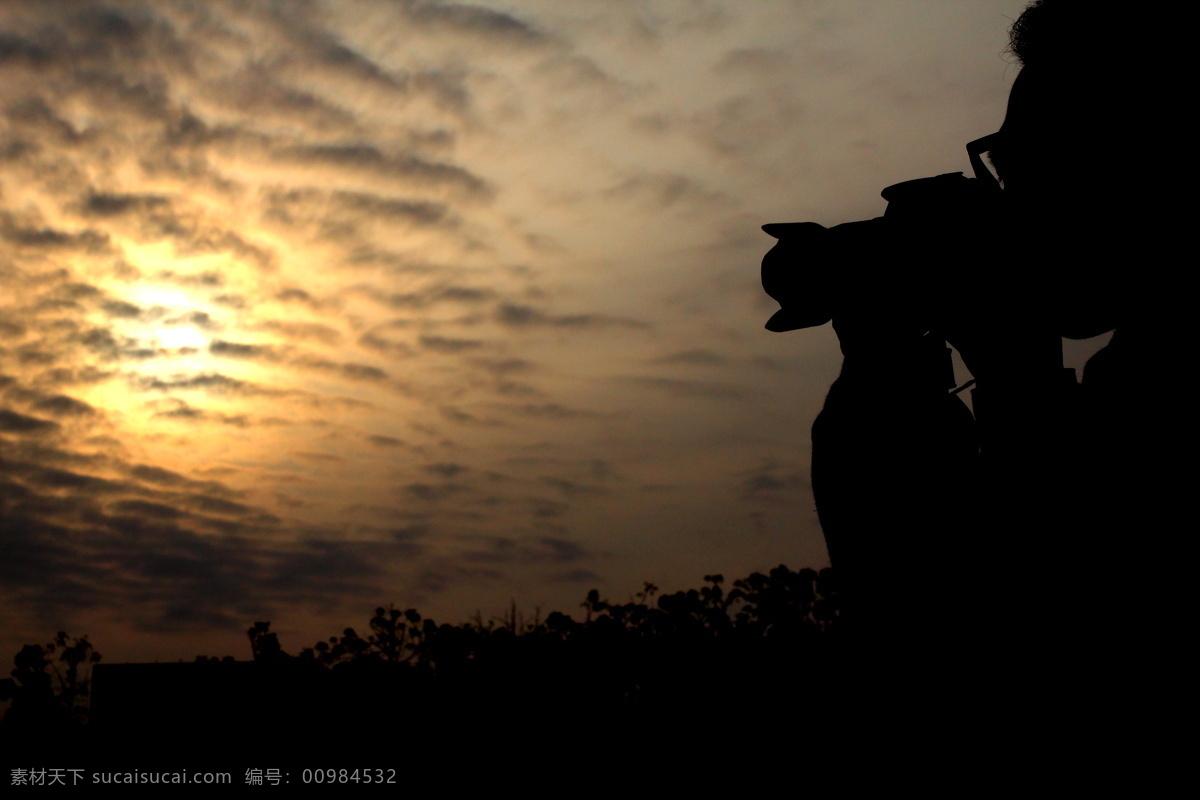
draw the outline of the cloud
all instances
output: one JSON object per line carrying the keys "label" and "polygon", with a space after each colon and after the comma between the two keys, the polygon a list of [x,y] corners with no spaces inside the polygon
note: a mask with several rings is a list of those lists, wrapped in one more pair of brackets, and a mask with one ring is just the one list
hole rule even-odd
{"label": "cloud", "polygon": [[165,197],[157,195],[109,193],[90,191],[83,202],[81,210],[85,215],[91,215],[103,217],[114,217],[132,213],[137,214],[168,206],[171,202]]}
{"label": "cloud", "polygon": [[[328,227],[338,222],[345,227],[369,222],[393,226],[399,223],[421,228],[453,228],[459,223],[447,204],[408,197],[400,197],[367,192],[339,190],[330,192],[313,188],[272,189],[266,196],[265,217],[292,227],[309,228],[319,225]],[[306,294],[300,290],[300,295],[283,292],[280,299],[298,300]]]}
{"label": "cloud", "polygon": [[444,354],[456,354],[473,351],[483,347],[485,343],[480,340],[424,335],[418,338],[420,345],[425,349]]}
{"label": "cloud", "polygon": [[349,380],[358,381],[384,381],[388,379],[387,373],[381,369],[367,365],[351,363],[344,363],[340,368],[343,376]]}
{"label": "cloud", "polygon": [[[360,286],[355,288],[356,292],[392,309],[408,311],[429,309],[451,303],[455,303],[471,306],[492,299],[495,295],[495,291],[487,288],[446,284],[438,284],[413,291],[387,293],[370,286]],[[411,326],[411,320],[393,320],[390,324],[396,327]]]}
{"label": "cloud", "polygon": [[242,309],[247,306],[247,302],[245,298],[236,294],[221,294],[214,297],[212,302],[235,309]]}
{"label": "cloud", "polygon": [[[84,138],[70,123],[63,119],[55,112],[44,98],[32,93],[11,104],[6,110],[5,117],[17,130],[35,140],[71,145],[79,144]],[[32,150],[35,152],[41,149],[33,145]]]}
{"label": "cloud", "polygon": [[190,375],[176,375],[168,377],[148,376],[131,376],[130,385],[145,391],[171,392],[176,391],[204,391],[212,395],[231,395],[247,397],[270,397],[299,396],[299,392],[292,390],[276,389],[227,376],[220,373],[202,373]]}
{"label": "cloud", "polygon": [[522,540],[504,536],[475,536],[467,541],[479,543],[463,553],[461,558],[470,563],[484,563],[496,565],[537,564],[546,563],[561,564],[572,563],[593,558],[593,554],[577,542],[559,537],[545,536]]}
{"label": "cloud", "polygon": [[23,434],[39,434],[57,431],[60,427],[57,422],[24,415],[4,408],[0,408],[0,432]]}
{"label": "cloud", "polygon": [[571,480],[555,476],[542,476],[541,482],[557,490],[567,497],[602,493],[604,490],[598,487],[584,484]]}
{"label": "cloud", "polygon": [[578,584],[587,584],[594,585],[603,582],[602,577],[592,570],[578,568],[549,574],[546,579],[552,582],[558,582]]}
{"label": "cloud", "polygon": [[497,307],[496,318],[501,325],[514,328],[540,326],[574,329],[599,329],[616,326],[637,329],[644,329],[650,327],[647,323],[632,319],[598,314],[580,314],[554,315],[530,306],[510,303],[504,303]]}
{"label": "cloud", "polygon": [[54,396],[43,397],[34,402],[34,408],[59,417],[90,417],[97,413],[94,407],[82,401],[63,395],[52,395]]}
{"label": "cloud", "polygon": [[603,416],[599,413],[591,410],[570,408],[556,403],[528,403],[516,406],[505,406],[505,408],[523,416],[538,418],[560,420],[587,418],[595,418]]}
{"label": "cloud", "polygon": [[321,167],[331,171],[344,172],[348,170],[359,171],[371,176],[398,179],[415,186],[438,187],[459,190],[469,197],[485,199],[491,196],[492,191],[483,180],[459,166],[431,161],[411,153],[386,153],[373,145],[351,142],[343,143],[294,145],[277,150],[273,155],[278,159],[299,164]]}
{"label": "cloud", "polygon": [[371,435],[367,437],[368,441],[377,446],[389,448],[400,447],[404,446],[404,442],[394,437],[381,435]]}
{"label": "cloud", "polygon": [[7,63],[22,62],[33,67],[43,67],[55,57],[51,50],[38,43],[18,35],[6,32],[0,32],[0,63]]}
{"label": "cloud", "polygon": [[692,212],[697,207],[718,207],[728,204],[729,198],[720,192],[707,189],[693,178],[678,173],[657,173],[631,176],[620,183],[603,191],[603,196],[610,199],[637,202],[658,210],[682,205]]}
{"label": "cloud", "polygon": [[464,303],[476,303],[485,301],[493,297],[495,293],[492,289],[485,288],[464,286],[442,286],[431,292],[431,298],[435,301],[452,301]]}
{"label": "cloud", "polygon": [[298,301],[316,307],[317,304],[309,293],[301,289],[292,287],[282,290],[275,295],[275,299],[284,302]]}
{"label": "cloud", "polygon": [[442,406],[438,409],[440,414],[448,420],[458,423],[467,424],[485,424],[485,421],[474,415],[453,406]]}
{"label": "cloud", "polygon": [[228,357],[276,361],[280,359],[280,355],[274,347],[266,345],[255,345],[231,342],[220,340],[215,340],[209,344],[209,351],[214,354]]}
{"label": "cloud", "polygon": [[403,487],[408,494],[421,501],[428,503],[437,503],[459,494],[469,491],[469,487],[460,483],[447,482],[439,484],[432,484],[419,482],[409,484]]}
{"label": "cloud", "polygon": [[810,486],[807,472],[794,465],[785,465],[772,460],[766,460],[759,467],[739,473],[738,481],[741,500],[774,503],[790,503],[806,489]]}
{"label": "cloud", "polygon": [[466,34],[492,44],[526,47],[542,45],[552,40],[527,23],[520,21],[514,16],[475,5],[429,2],[425,0],[401,0],[398,4],[410,21],[416,25],[459,35]]}
{"label": "cloud", "polygon": [[691,134],[708,148],[713,155],[724,158],[739,158],[750,157],[770,143],[764,139],[771,133],[801,128],[808,110],[798,99],[787,95],[778,95],[768,102],[750,93],[724,99],[706,109],[696,112],[688,122]]}
{"label": "cloud", "polygon": [[543,549],[549,560],[560,563],[577,561],[588,557],[588,552],[576,542],[554,537],[543,537],[537,540],[537,544]]}
{"label": "cloud", "polygon": [[[230,624],[242,628],[249,610],[274,602],[339,604],[348,598],[375,594],[379,588],[373,582],[385,560],[410,559],[423,552],[419,537],[391,543],[316,536],[292,543],[261,538],[261,525],[274,525],[273,518],[247,506],[200,495],[181,495],[179,502],[120,497],[109,502],[107,512],[77,499],[66,503],[10,483],[0,497],[15,498],[21,507],[5,515],[6,557],[0,564],[0,574],[6,587],[19,592],[24,605],[37,609],[39,614],[69,614],[90,606],[114,610],[144,631],[199,630]],[[210,513],[241,518],[237,521],[206,516]],[[70,549],[59,543],[72,540]]]}
{"label": "cloud", "polygon": [[515,374],[524,374],[537,370],[537,365],[527,359],[519,358],[503,358],[497,359],[480,357],[472,360],[473,364],[496,376],[507,376]]}
{"label": "cloud", "polygon": [[677,364],[703,366],[721,366],[729,363],[727,358],[707,349],[697,349],[679,351],[656,359],[650,363],[659,364]]}
{"label": "cloud", "polygon": [[142,464],[131,467],[129,471],[132,476],[146,482],[171,486],[178,486],[190,483],[189,479],[179,473],[156,466]]}
{"label": "cloud", "polygon": [[614,77],[601,68],[592,58],[577,54],[560,53],[549,57],[538,64],[533,72],[556,94],[582,90],[594,93],[606,93],[609,104],[614,104],[633,95],[635,91],[634,87]]}
{"label": "cloud", "polygon": [[333,201],[350,211],[359,214],[365,214],[393,222],[399,220],[421,225],[434,225],[448,223],[449,209],[446,204],[386,197],[367,193],[338,191],[332,195]]}
{"label": "cloud", "polygon": [[673,397],[682,398],[703,398],[736,400],[744,397],[744,391],[735,385],[715,382],[648,376],[620,376],[612,379],[619,382],[663,392]]}
{"label": "cloud", "polygon": [[110,480],[59,468],[44,466],[34,463],[12,461],[0,458],[0,473],[5,473],[19,477],[27,483],[52,489],[74,490],[86,495],[128,493],[132,487],[127,483]]}
{"label": "cloud", "polygon": [[103,308],[107,316],[124,319],[136,319],[141,315],[142,309],[135,305],[124,301],[108,301],[103,304]]}
{"label": "cloud", "polygon": [[469,468],[463,465],[454,463],[436,463],[423,466],[425,471],[448,480],[453,478],[469,469]]}
{"label": "cloud", "polygon": [[420,546],[411,543],[403,549],[391,548],[368,542],[351,542],[330,538],[307,539],[298,549],[279,553],[272,558],[267,570],[267,587],[294,597],[302,597],[305,592],[316,591],[321,597],[338,598],[377,594],[383,590],[378,581],[385,574],[380,565],[385,554],[390,561],[400,554],[408,558],[420,553]]}
{"label": "cloud", "polygon": [[273,516],[252,508],[243,504],[231,501],[221,497],[208,494],[189,494],[180,496],[180,503],[204,512],[230,516],[237,516],[254,515],[258,521],[276,521]]}
{"label": "cloud", "polygon": [[148,517],[156,519],[178,519],[188,515],[179,509],[167,505],[137,500],[124,500],[110,504],[110,509],[118,512],[125,513],[140,517]]}
{"label": "cloud", "polygon": [[24,324],[2,315],[0,315],[0,338],[8,338],[15,339],[22,338],[26,333],[28,329]]}
{"label": "cloud", "polygon": [[168,398],[161,402],[153,402],[147,405],[154,409],[153,417],[195,423],[210,423],[239,427],[245,427],[250,424],[249,418],[243,414],[237,414],[233,415],[196,408],[177,398]]}
{"label": "cloud", "polygon": [[260,64],[251,63],[242,66],[235,74],[213,84],[214,94],[229,104],[242,108],[260,122],[265,119],[280,119],[303,123],[306,127],[315,131],[341,131],[353,128],[353,116],[345,109],[305,89],[289,85],[277,79]]}
{"label": "cloud", "polygon": [[387,91],[402,91],[406,89],[408,75],[390,73],[362,53],[352,49],[327,31],[311,28],[294,27],[292,33],[305,47],[296,48],[296,57],[311,59],[322,72],[338,74],[356,83],[377,84]]}
{"label": "cloud", "polygon": [[109,234],[100,231],[89,229],[74,231],[45,227],[36,228],[15,225],[5,219],[0,219],[0,235],[19,248],[60,251],[71,251],[95,254],[106,254],[111,252]]}
{"label": "cloud", "polygon": [[744,47],[727,51],[713,68],[714,72],[721,74],[744,76],[756,80],[762,80],[763,76],[783,72],[792,60],[791,54],[784,50],[754,47]]}

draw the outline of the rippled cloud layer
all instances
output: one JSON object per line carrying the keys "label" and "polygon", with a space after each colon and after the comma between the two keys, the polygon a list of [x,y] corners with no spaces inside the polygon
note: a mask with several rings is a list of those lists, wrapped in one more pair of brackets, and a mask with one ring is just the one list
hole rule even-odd
{"label": "rippled cloud layer", "polygon": [[[827,330],[781,337],[761,331],[774,306],[757,285],[763,222],[805,218],[830,223],[879,214],[878,189],[897,180],[965,168],[960,144],[997,127],[1014,70],[999,55],[1019,2],[793,2],[738,4],[705,0],[447,3],[412,0],[253,2],[64,2],[0,2],[0,543],[5,647],[67,625],[107,633],[121,657],[183,656],[197,636],[237,636],[252,620],[271,618],[300,645],[390,600],[454,618],[518,603],[572,608],[593,585],[620,597],[648,578],[666,587],[707,573],[820,563],[825,557],[807,483],[807,430],[839,360]],[[188,643],[149,646],[150,634]]]}

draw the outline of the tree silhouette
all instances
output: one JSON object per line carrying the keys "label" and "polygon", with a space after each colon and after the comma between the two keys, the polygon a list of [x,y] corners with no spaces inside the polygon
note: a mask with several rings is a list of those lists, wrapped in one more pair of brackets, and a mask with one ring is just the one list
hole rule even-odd
{"label": "tree silhouette", "polygon": [[25,736],[74,730],[87,722],[91,687],[90,666],[101,661],[102,655],[94,649],[87,636],[73,637],[60,630],[52,641],[44,645],[26,645],[15,657],[11,678],[0,680],[0,701],[12,701],[2,723],[7,733]]}
{"label": "tree silhouette", "polygon": [[[811,693],[827,690],[840,617],[831,571],[780,567],[726,584],[723,574],[706,575],[700,588],[663,594],[649,582],[626,602],[612,602],[593,589],[581,603],[582,620],[562,611],[524,616],[513,605],[503,617],[485,621],[481,615],[459,625],[440,624],[410,608],[376,607],[363,636],[353,627],[290,656],[267,621],[256,621],[247,631],[253,662],[198,658],[195,664],[115,665],[104,679],[105,703],[87,732],[80,709],[91,688],[86,667],[100,659],[87,641],[62,634],[46,647],[30,645],[18,653],[13,678],[2,683],[4,694],[15,702],[4,722],[9,741],[44,742],[46,735],[72,729],[89,752],[135,739],[164,752],[183,740],[237,742],[260,749],[269,740],[282,754],[298,741],[305,746],[385,751],[389,744],[376,735],[381,720],[414,722],[426,747],[491,730],[493,743],[514,720],[532,721],[545,731],[594,727],[590,736],[607,736],[669,718],[677,727],[720,709],[778,708],[799,702],[812,709]],[[162,694],[189,688],[194,703],[162,704]]]}
{"label": "tree silhouette", "polygon": [[[525,619],[513,607],[504,618],[485,622],[481,616],[460,625],[439,624],[411,609],[376,607],[366,638],[351,628],[302,650],[296,660],[326,666],[334,676],[339,698],[378,707],[384,693],[407,712],[424,711],[472,716],[500,712],[546,713],[565,707],[584,712],[692,707],[697,696],[726,699],[765,695],[794,686],[797,676],[811,671],[840,617],[831,569],[793,571],[782,565],[765,574],[759,572],[737,581],[727,593],[723,574],[706,575],[702,588],[661,595],[651,582],[626,603],[610,602],[593,589],[581,604],[585,615],[582,622],[561,611]],[[268,623],[259,622],[249,631],[255,660],[269,663],[287,659]]]}

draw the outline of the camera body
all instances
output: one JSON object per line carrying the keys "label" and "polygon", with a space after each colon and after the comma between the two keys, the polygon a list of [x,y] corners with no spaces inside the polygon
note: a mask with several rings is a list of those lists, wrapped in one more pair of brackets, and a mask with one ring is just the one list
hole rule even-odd
{"label": "camera body", "polygon": [[954,269],[976,251],[995,241],[1003,219],[1002,194],[989,184],[957,172],[895,184],[881,192],[888,205],[883,217],[828,227],[812,222],[767,224],[762,229],[779,241],[762,260],[761,274],[764,291],[782,306],[766,323],[767,330],[782,332],[821,325],[845,313],[873,314],[881,310],[903,308],[907,316],[927,330],[938,327],[938,317],[953,301],[950,287],[956,283]]}

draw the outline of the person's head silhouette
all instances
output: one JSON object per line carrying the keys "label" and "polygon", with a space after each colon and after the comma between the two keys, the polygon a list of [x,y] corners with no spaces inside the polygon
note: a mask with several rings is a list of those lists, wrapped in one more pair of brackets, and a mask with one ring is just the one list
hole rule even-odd
{"label": "person's head silhouette", "polygon": [[[1009,243],[1022,248],[1015,256],[1044,264],[1043,274],[1059,280],[1063,299],[1078,294],[1079,285],[1106,279],[1105,268],[1128,273],[1164,240],[1151,232],[1163,230],[1178,203],[1165,160],[1182,104],[1178,91],[1184,84],[1171,43],[1183,21],[1131,12],[1128,5],[1090,0],[1034,0],[1017,19],[1010,30],[1010,51],[1021,67],[1011,93],[1003,126],[992,141],[989,157],[1003,183],[1016,235]],[[1084,315],[1079,309],[1069,312],[1063,333],[1074,338],[1095,335],[1144,310],[1133,311],[1134,294],[1099,291],[1086,301],[1092,308]]]}

